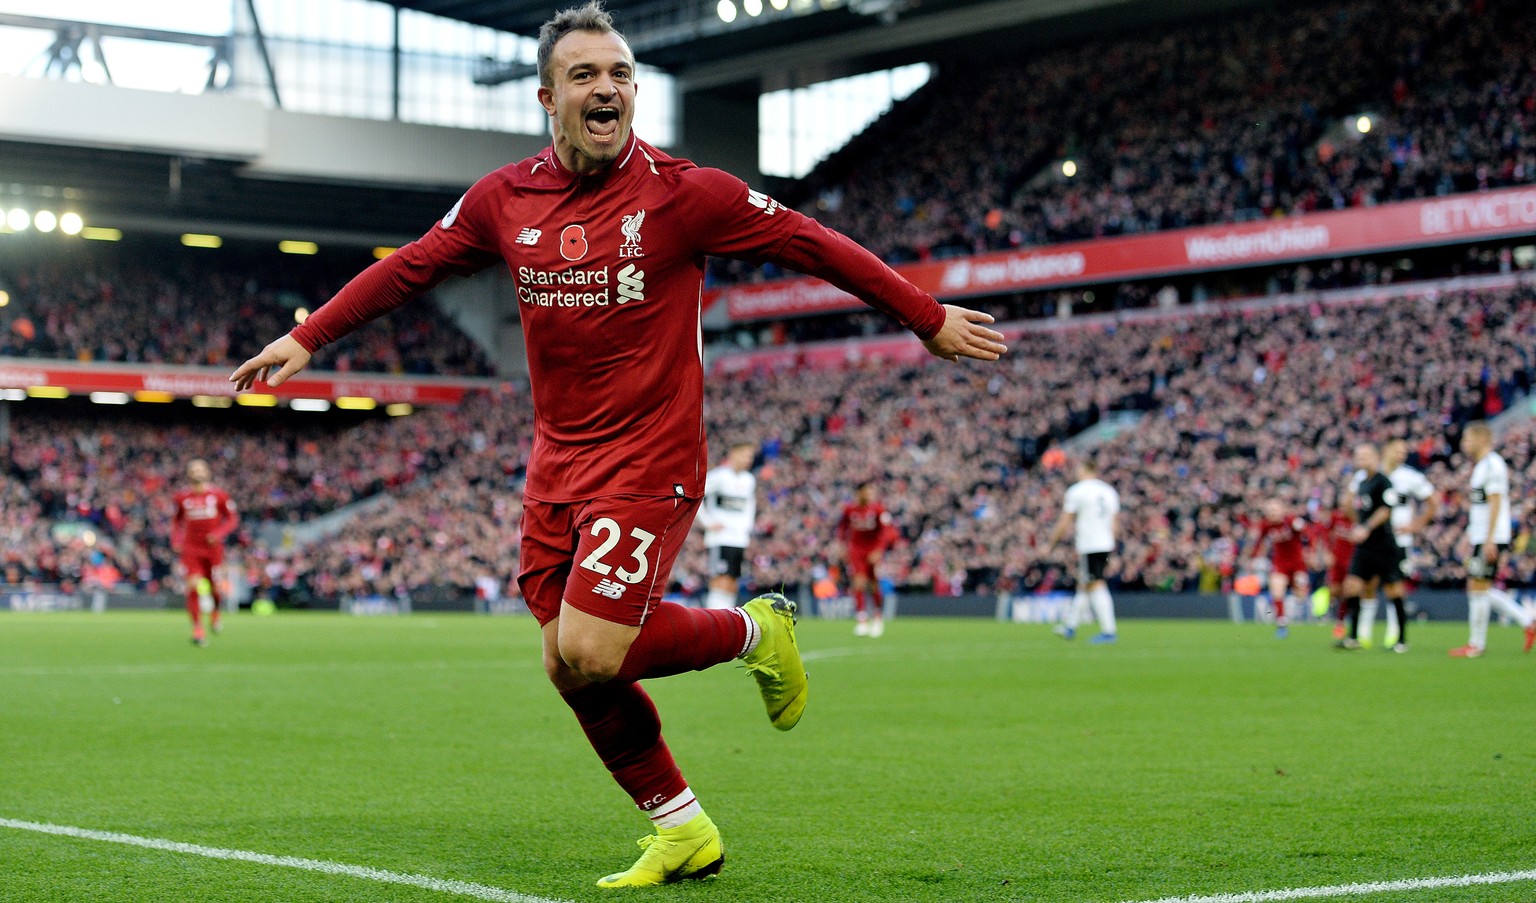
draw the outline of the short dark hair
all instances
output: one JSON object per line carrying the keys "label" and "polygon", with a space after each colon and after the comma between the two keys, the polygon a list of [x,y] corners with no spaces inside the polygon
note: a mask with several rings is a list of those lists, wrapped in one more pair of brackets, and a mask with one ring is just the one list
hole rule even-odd
{"label": "short dark hair", "polygon": [[562,10],[541,26],[538,39],[537,60],[539,78],[542,86],[550,88],[553,84],[553,78],[549,68],[554,47],[562,37],[576,30],[604,34],[612,33],[624,37],[615,27],[611,14],[604,9],[600,0],[591,0],[583,5]]}

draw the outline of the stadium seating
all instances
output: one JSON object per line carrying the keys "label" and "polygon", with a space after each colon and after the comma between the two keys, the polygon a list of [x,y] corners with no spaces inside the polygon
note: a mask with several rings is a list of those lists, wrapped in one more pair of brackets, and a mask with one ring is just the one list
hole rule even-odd
{"label": "stadium seating", "polygon": [[[713,448],[741,439],[763,443],[763,501],[751,569],[758,585],[798,586],[832,563],[828,547],[840,506],[856,482],[873,477],[905,537],[886,564],[896,583],[944,592],[1046,588],[1071,581],[1071,550],[1038,548],[1072,474],[1042,461],[1045,450],[1115,409],[1143,413],[1140,425],[1098,448],[1103,474],[1125,497],[1124,542],[1110,577],[1120,587],[1209,588],[1242,565],[1244,518],[1277,492],[1317,510],[1333,504],[1354,441],[1404,436],[1444,494],[1442,513],[1425,538],[1424,580],[1457,581],[1465,467],[1451,446],[1465,420],[1493,413],[1530,389],[1536,294],[1520,288],[1457,292],[1430,302],[1397,294],[1359,305],[1309,303],[1242,315],[1185,311],[1158,321],[1077,323],[1015,341],[1016,354],[995,367],[853,365],[829,372],[753,372],[709,382],[705,404]],[[1329,0],[1050,50],[987,72],[943,72],[808,179],[805,209],[897,261],[1340,207],[1536,181],[1536,6],[1516,0],[1394,4],[1381,0]],[[125,582],[156,586],[169,571],[167,492],[189,457],[205,456],[250,521],[299,521],[381,491],[390,501],[324,543],[297,550],[244,537],[249,575],[297,601],[507,582],[516,571],[520,481],[532,432],[526,396],[474,395],[460,408],[346,428],[281,420],[172,426],[18,411],[0,498],[6,576],[77,584],[109,565]],[[0,355],[231,365],[292,323],[292,307],[322,302],[350,272],[209,263],[122,261],[104,254],[81,262],[0,262],[13,299],[0,313]],[[489,373],[485,357],[430,304],[416,304],[358,334],[315,362],[327,368],[418,373]],[[1384,283],[1389,272],[1335,261],[1287,268],[1271,276],[1277,291]],[[785,339],[886,332],[882,316],[784,325]],[[1536,477],[1536,429],[1519,425],[1503,446],[1519,486]],[[701,549],[689,547],[674,577],[692,587],[704,573]],[[1500,269],[1508,261],[1470,257],[1455,272]],[[1020,304],[985,298],[977,304],[1016,317]],[[1110,307],[1150,305],[1144,285]],[[1368,134],[1345,128],[1355,113],[1372,116]],[[715,265],[715,279],[762,278]],[[1070,157],[1078,174],[1064,179],[1051,165]]]}
{"label": "stadium seating", "polygon": [[[100,361],[235,366],[294,325],[295,309],[318,307],[367,262],[297,264],[245,258],[228,261],[182,254],[164,257],[141,253],[128,257],[89,250],[45,261],[11,254],[0,260],[0,285],[7,286],[11,302],[0,310],[0,356]],[[314,362],[318,369],[413,374],[489,375],[493,372],[484,352],[429,300],[411,305],[349,336]]]}
{"label": "stadium seating", "polygon": [[[874,478],[904,537],[886,561],[896,583],[938,591],[1036,590],[1070,582],[1071,550],[1038,548],[1055,517],[1071,468],[1041,461],[1045,449],[1113,409],[1143,412],[1140,424],[1096,449],[1103,474],[1124,496],[1123,544],[1109,575],[1118,586],[1160,589],[1212,588],[1243,561],[1244,520],[1275,493],[1324,510],[1350,471],[1349,448],[1355,441],[1403,436],[1443,493],[1442,514],[1426,535],[1424,580],[1445,584],[1461,577],[1455,545],[1464,523],[1464,463],[1451,449],[1462,422],[1498,411],[1529,390],[1535,365],[1527,349],[1536,321],[1536,291],[1520,288],[1456,293],[1431,299],[1392,295],[1359,304],[1297,304],[1248,313],[1188,312],[1160,321],[1083,323],[1014,341],[1020,353],[994,367],[932,364],[896,370],[873,362],[832,371],[754,372],[709,382],[706,411],[714,448],[741,439],[762,443],[760,534],[750,553],[756,584],[796,587],[836,560],[829,546],[840,507],[858,481]],[[207,456],[249,518],[297,519],[383,489],[391,495],[385,507],[352,521],[339,536],[298,551],[255,543],[244,552],[251,577],[292,600],[329,601],[359,594],[394,596],[445,587],[468,591],[487,578],[506,591],[516,569],[520,482],[532,432],[526,396],[476,394],[460,408],[326,432],[289,426],[158,428],[165,441],[142,442],[147,426],[17,415],[11,467],[1,487],[11,563],[44,578],[80,580],[95,550],[104,552],[126,580],[146,585],[162,579],[168,568],[166,491],[189,456]],[[1536,430],[1515,430],[1503,447],[1520,486],[1536,478]],[[702,549],[690,546],[674,577],[693,586],[703,573]],[[58,525],[72,522],[98,533],[94,548]]]}
{"label": "stadium seating", "polygon": [[[788,192],[786,199],[895,262],[1345,207],[1536,181],[1536,81],[1528,62],[1536,52],[1536,8],[1520,0],[1398,4],[1382,0],[1337,0],[1328,3],[1286,6],[1044,51],[1025,60],[989,64],[982,79],[971,66],[946,69]],[[717,283],[764,278],[742,264],[719,261],[711,269]],[[1363,135],[1349,125],[1357,115],[1369,115],[1372,128]],[[1059,163],[1071,159],[1074,177],[1061,177]]]}

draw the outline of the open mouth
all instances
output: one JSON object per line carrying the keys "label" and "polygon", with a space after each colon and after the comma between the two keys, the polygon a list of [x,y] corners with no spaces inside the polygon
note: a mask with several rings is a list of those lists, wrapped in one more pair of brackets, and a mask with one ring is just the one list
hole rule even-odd
{"label": "open mouth", "polygon": [[618,130],[620,115],[618,108],[611,106],[600,106],[587,111],[585,123],[588,132],[594,137],[600,139],[612,138]]}

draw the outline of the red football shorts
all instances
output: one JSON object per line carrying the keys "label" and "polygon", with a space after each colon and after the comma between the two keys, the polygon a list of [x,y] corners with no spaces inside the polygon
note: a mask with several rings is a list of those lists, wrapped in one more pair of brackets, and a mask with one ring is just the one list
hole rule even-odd
{"label": "red football shorts", "polygon": [[[213,579],[213,569],[223,563],[224,550],[221,545],[207,544],[199,547],[184,546],[180,554],[180,560],[188,578],[193,579],[200,577]],[[196,541],[189,541],[189,545]]]}
{"label": "red football shorts", "polygon": [[1342,585],[1349,572],[1349,566],[1352,556],[1352,550],[1347,554],[1339,555],[1340,549],[1334,549],[1335,558],[1333,564],[1330,566],[1327,579],[1330,586]]}
{"label": "red football shorts", "polygon": [[873,546],[850,546],[848,550],[848,566],[852,576],[861,576],[872,581],[876,579],[875,570],[875,565],[871,563],[870,556],[880,549]]}
{"label": "red football shorts", "polygon": [[518,582],[526,604],[542,626],[558,616],[563,601],[592,616],[627,626],[640,626],[666,590],[671,570],[682,549],[701,500],[697,499],[626,495],[569,503],[552,503],[526,499],[522,519],[521,561]]}
{"label": "red football shorts", "polygon": [[1271,572],[1280,574],[1292,581],[1298,575],[1305,575],[1309,572],[1303,559],[1299,558],[1284,557],[1277,559],[1271,558]]}

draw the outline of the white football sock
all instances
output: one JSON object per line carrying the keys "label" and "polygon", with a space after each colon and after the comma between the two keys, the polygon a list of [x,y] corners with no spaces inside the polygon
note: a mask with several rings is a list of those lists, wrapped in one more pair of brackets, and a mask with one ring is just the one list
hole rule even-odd
{"label": "white football sock", "polygon": [[1373,597],[1369,599],[1362,598],[1360,604],[1360,614],[1356,636],[1358,640],[1365,644],[1373,642],[1374,623],[1377,613],[1379,604],[1377,599]]}
{"label": "white football sock", "polygon": [[1486,594],[1493,609],[1511,619],[1523,628],[1529,626],[1531,622],[1529,613],[1510,596],[1507,592],[1502,589],[1496,587],[1488,590]]}
{"label": "white football sock", "polygon": [[1088,599],[1083,589],[1079,588],[1074,594],[1067,607],[1063,620],[1063,625],[1068,629],[1074,630],[1079,626]]}
{"label": "white football sock", "polygon": [[1469,645],[1481,649],[1485,648],[1490,614],[1490,601],[1486,591],[1469,591],[1468,595],[1469,605],[1469,622],[1470,632]]}
{"label": "white football sock", "polygon": [[740,616],[746,625],[746,635],[743,648],[736,658],[741,658],[753,652],[758,646],[762,637],[762,630],[755,620],[743,608],[730,608]]}
{"label": "white football sock", "polygon": [[703,812],[691,789],[685,788],[681,793],[669,800],[658,805],[646,813],[658,829],[665,830],[679,827]]}
{"label": "white football sock", "polygon": [[1102,633],[1113,635],[1117,634],[1117,628],[1113,602],[1106,585],[1100,584],[1090,590],[1089,597],[1091,602]]}
{"label": "white football sock", "polygon": [[1396,606],[1392,605],[1389,600],[1384,612],[1385,624],[1384,645],[1389,645],[1395,642],[1402,636],[1397,617]]}

